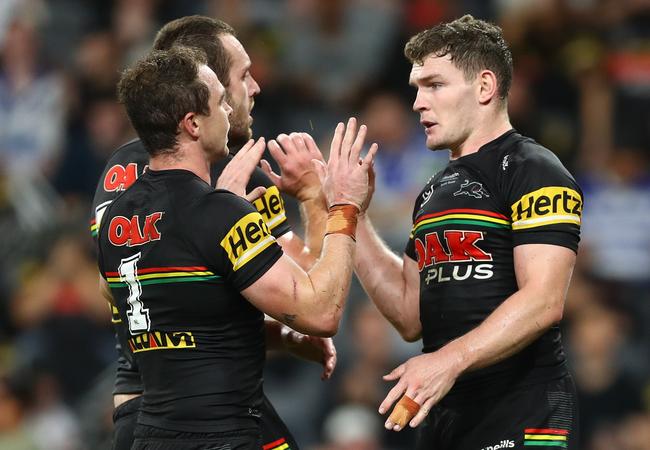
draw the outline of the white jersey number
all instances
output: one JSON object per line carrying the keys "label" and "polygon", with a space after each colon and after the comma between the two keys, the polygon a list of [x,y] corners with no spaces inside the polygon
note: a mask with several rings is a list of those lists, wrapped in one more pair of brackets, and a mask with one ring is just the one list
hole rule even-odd
{"label": "white jersey number", "polygon": [[129,291],[129,296],[127,300],[129,307],[127,314],[129,329],[132,335],[140,333],[145,331],[149,331],[150,327],[149,309],[145,308],[140,298],[142,294],[142,288],[137,276],[137,262],[141,257],[141,253],[140,252],[128,258],[122,259],[118,270],[120,276],[120,280],[128,285]]}

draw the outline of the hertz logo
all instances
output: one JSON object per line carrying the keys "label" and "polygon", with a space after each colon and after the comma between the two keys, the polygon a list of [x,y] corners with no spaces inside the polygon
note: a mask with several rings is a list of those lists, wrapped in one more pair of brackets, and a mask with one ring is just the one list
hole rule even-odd
{"label": "hertz logo", "polygon": [[276,186],[268,187],[265,194],[253,202],[253,204],[258,211],[264,218],[269,229],[272,230],[284,221],[286,220],[286,216],[280,192]]}
{"label": "hertz logo", "polygon": [[269,228],[262,217],[258,212],[248,214],[242,218],[233,226],[220,243],[226,252],[235,272],[274,242],[275,238],[270,233]]}
{"label": "hertz logo", "polygon": [[196,348],[196,344],[192,333],[188,331],[167,332],[157,331],[143,333],[133,337],[128,340],[130,348],[133,353],[155,350],[181,349],[190,348]]}
{"label": "hertz logo", "polygon": [[512,230],[519,230],[554,224],[565,223],[580,225],[581,221],[582,205],[582,199],[579,193],[572,189],[565,187],[553,186],[551,187],[545,187],[524,195],[517,202],[512,205]]}

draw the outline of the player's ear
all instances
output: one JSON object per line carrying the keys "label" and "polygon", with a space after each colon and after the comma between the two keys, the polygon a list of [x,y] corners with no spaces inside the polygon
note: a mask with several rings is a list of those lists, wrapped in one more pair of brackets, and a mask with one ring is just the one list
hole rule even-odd
{"label": "player's ear", "polygon": [[198,139],[200,131],[200,122],[199,118],[196,113],[192,112],[188,112],[181,120],[179,124],[180,131],[187,133],[190,137],[194,139]]}
{"label": "player's ear", "polygon": [[482,70],[478,75],[478,101],[482,104],[486,104],[490,102],[493,98],[498,97],[498,89],[497,78],[494,72],[490,70]]}

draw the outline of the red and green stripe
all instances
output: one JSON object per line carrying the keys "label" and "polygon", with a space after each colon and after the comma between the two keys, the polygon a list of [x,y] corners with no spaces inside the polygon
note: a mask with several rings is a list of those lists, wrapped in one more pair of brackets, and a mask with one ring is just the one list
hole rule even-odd
{"label": "red and green stripe", "polygon": [[[141,285],[166,284],[170,283],[191,282],[222,282],[222,277],[215,274],[203,266],[175,266],[171,267],[159,267],[138,269],[136,278]],[[127,287],[127,283],[122,281],[118,272],[106,272],[105,275],[110,287],[115,288]]]}
{"label": "red and green stripe", "polygon": [[95,219],[94,219],[90,221],[90,231],[91,235],[93,238],[97,237],[98,233],[98,226]]}
{"label": "red and green stripe", "polygon": [[567,443],[569,431],[562,429],[553,429],[549,428],[541,429],[531,428],[524,430],[524,446],[535,447],[546,447],[567,448]]}
{"label": "red and green stripe", "polygon": [[263,450],[291,450],[288,444],[285,439],[286,438],[281,438],[277,440],[264,445],[263,446]]}
{"label": "red and green stripe", "polygon": [[421,216],[416,221],[412,230],[412,236],[418,231],[452,225],[473,225],[483,227],[509,229],[511,225],[510,219],[504,215],[491,211],[472,209],[451,209]]}

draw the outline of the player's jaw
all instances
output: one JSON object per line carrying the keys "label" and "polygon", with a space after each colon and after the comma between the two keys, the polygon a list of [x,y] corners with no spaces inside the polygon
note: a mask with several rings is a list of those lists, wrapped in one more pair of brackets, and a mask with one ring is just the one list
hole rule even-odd
{"label": "player's jaw", "polygon": [[229,142],[229,146],[231,153],[234,153],[252,137],[252,128],[253,119],[251,114],[254,103],[252,99],[244,102],[235,102],[231,99],[230,103],[233,107],[233,111],[230,117],[230,131],[228,136]]}
{"label": "player's jaw", "polygon": [[436,120],[429,118],[421,118],[420,123],[424,129],[425,139],[426,146],[431,150],[436,150],[446,148],[444,140],[443,131],[440,123]]}

